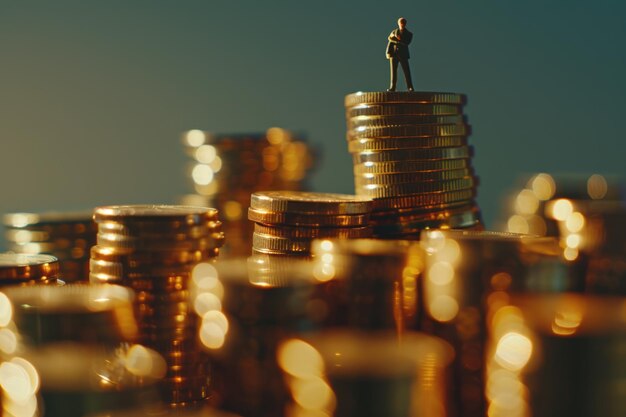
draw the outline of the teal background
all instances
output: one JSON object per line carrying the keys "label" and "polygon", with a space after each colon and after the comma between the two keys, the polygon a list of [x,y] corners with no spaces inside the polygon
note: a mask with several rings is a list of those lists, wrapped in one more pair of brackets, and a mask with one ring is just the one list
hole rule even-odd
{"label": "teal background", "polygon": [[287,2],[237,1],[0,1],[0,212],[60,210],[119,203],[172,202],[189,188],[184,172],[185,158],[179,139],[180,132],[193,128],[222,132],[253,132],[276,126],[307,132],[310,142],[324,149],[322,162],[313,179],[314,189],[333,192],[353,192],[351,162],[346,146],[343,95],[360,90],[383,90],[388,84],[388,63],[384,56],[386,38],[399,16],[405,16],[414,35],[411,64],[416,90],[464,92],[470,99],[466,110],[474,131],[471,140],[476,149],[475,168],[481,178],[479,201],[489,225],[498,213],[502,197],[521,174],[541,171],[625,174],[626,2],[616,1],[343,1]]}

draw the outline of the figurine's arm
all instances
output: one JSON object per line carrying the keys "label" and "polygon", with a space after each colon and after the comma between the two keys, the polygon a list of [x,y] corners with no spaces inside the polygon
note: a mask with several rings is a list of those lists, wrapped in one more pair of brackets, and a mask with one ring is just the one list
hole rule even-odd
{"label": "figurine's arm", "polygon": [[396,31],[392,31],[389,36],[388,38],[389,42],[395,43],[396,44],[401,43],[401,41],[400,39],[396,37],[395,32]]}
{"label": "figurine's arm", "polygon": [[403,44],[408,46],[411,41],[411,37],[410,36],[408,40],[405,40],[405,36],[401,37],[401,38],[396,35],[395,31],[392,31],[388,38],[389,41],[395,44]]}

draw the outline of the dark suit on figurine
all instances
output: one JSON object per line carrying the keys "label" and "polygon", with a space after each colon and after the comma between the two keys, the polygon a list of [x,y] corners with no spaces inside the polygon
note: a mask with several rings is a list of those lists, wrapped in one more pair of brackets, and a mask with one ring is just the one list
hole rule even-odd
{"label": "dark suit on figurine", "polygon": [[386,55],[390,61],[391,79],[389,90],[391,91],[395,91],[397,83],[397,76],[398,62],[401,66],[404,74],[407,87],[409,91],[413,91],[413,87],[409,64],[410,53],[408,47],[412,40],[412,33],[406,28],[401,29],[399,28],[392,31],[388,38],[389,42],[387,46]]}

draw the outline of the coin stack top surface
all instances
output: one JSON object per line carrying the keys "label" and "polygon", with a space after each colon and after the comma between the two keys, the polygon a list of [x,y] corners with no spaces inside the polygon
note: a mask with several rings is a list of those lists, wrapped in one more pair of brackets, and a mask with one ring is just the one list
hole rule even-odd
{"label": "coin stack top surface", "polygon": [[372,203],[371,198],[342,194],[284,191],[266,191],[252,193],[248,217],[254,224],[254,232],[252,240],[253,253],[309,256],[312,240],[318,238],[362,238],[371,236],[372,231],[368,224]]}
{"label": "coin stack top surface", "polygon": [[66,282],[87,281],[89,269],[89,248],[95,244],[96,232],[96,226],[91,217],[91,212],[49,212],[45,213],[9,213],[4,216],[3,221],[6,228],[5,235],[8,245],[8,250],[16,253],[29,254],[47,254],[56,257],[59,261],[61,272],[60,277]]}
{"label": "coin stack top surface", "polygon": [[468,143],[470,128],[462,111],[467,98],[463,94],[428,92],[358,92],[345,96],[348,148],[353,157],[356,194],[374,199],[371,221],[375,237],[417,239],[421,230],[429,228],[481,228],[480,211],[475,201],[478,180],[471,164],[473,149]]}
{"label": "coin stack top surface", "polygon": [[231,256],[249,256],[249,243],[252,237],[252,225],[246,220],[245,209],[250,205],[250,193],[262,190],[288,190],[295,191],[308,189],[308,177],[314,165],[316,153],[303,139],[286,130],[278,128],[270,128],[266,132],[251,134],[214,134],[198,130],[187,131],[182,138],[187,154],[193,158],[188,170],[196,194],[188,194],[182,198],[182,204],[216,207],[223,217],[225,231],[229,238],[222,255]]}
{"label": "coin stack top surface", "polygon": [[[209,396],[209,385],[208,356],[201,347],[198,336],[201,321],[194,307],[200,305],[195,298],[199,296],[198,287],[211,287],[201,283],[212,282],[210,262],[215,259],[224,240],[217,209],[183,206],[146,206],[113,206],[96,208],[94,218],[98,226],[97,245],[91,249],[90,278],[91,283],[114,283],[132,288],[136,293],[134,306],[139,328],[139,342],[161,353],[167,362],[167,373],[162,385],[164,400],[173,406],[201,403]],[[220,308],[218,303],[207,303],[206,312]]]}
{"label": "coin stack top surface", "polygon": [[60,267],[59,262],[54,256],[48,255],[17,254],[13,253],[0,253],[0,286],[28,286],[38,284],[56,284],[60,273]]}

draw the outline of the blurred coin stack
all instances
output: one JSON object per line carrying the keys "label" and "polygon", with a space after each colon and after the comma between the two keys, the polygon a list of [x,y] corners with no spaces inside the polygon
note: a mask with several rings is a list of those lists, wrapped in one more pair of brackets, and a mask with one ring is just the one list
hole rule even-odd
{"label": "blurred coin stack", "polygon": [[563,261],[557,264],[563,276],[569,281],[578,283],[576,290],[616,294],[626,294],[626,263],[623,258],[626,253],[626,239],[623,232],[626,225],[626,202],[624,198],[623,184],[619,180],[607,178],[599,174],[587,175],[553,175],[546,173],[540,173],[522,179],[522,186],[511,192],[509,200],[503,211],[502,229],[517,233],[525,233],[558,238]]}
{"label": "blurred coin stack", "polygon": [[[5,356],[8,352],[4,349],[1,367],[11,375],[3,385],[7,396],[2,416],[49,416],[82,417],[91,412],[130,408],[146,402],[158,404],[160,400],[156,383],[165,373],[165,363],[158,353],[132,342],[136,338],[137,326],[132,309],[133,293],[130,289],[112,285],[70,285],[60,286],[36,286],[6,289],[0,297],[10,299],[11,322],[0,322],[0,332],[6,340],[13,340],[12,359]],[[26,385],[30,385],[30,391],[33,395],[26,406],[24,399]],[[29,373],[14,372],[17,364],[28,367]],[[15,410],[33,410],[24,413]],[[31,378],[23,378],[30,373]]]}
{"label": "blurred coin stack", "polygon": [[[324,295],[332,309],[341,313],[329,318],[334,327],[344,327],[369,331],[376,330],[396,330],[401,332],[412,327],[417,319],[418,297],[417,278],[421,268],[422,260],[418,243],[402,240],[357,239],[347,240],[333,240],[326,239],[315,241],[312,246],[314,260],[313,275],[320,281],[335,284],[327,288]],[[340,306],[337,310],[334,305]]]}
{"label": "blurred coin stack", "polygon": [[348,148],[353,157],[356,194],[373,198],[374,204],[371,223],[376,237],[385,238],[418,238],[420,230],[428,228],[481,228],[481,214],[475,200],[478,181],[471,164],[473,149],[468,143],[470,128],[466,123],[463,109],[466,99],[465,95],[449,93],[414,92],[356,92],[345,97]]}
{"label": "blurred coin stack", "polygon": [[317,238],[363,238],[371,236],[372,230],[368,225],[372,204],[371,198],[342,194],[284,191],[266,191],[252,193],[248,217],[254,224],[252,243],[254,253],[309,256],[311,252],[311,242]]}
{"label": "blurred coin stack", "polygon": [[167,362],[167,373],[162,386],[164,400],[174,407],[200,403],[209,396],[208,356],[202,350],[198,341],[200,319],[194,310],[194,284],[202,279],[197,274],[207,262],[215,259],[224,240],[217,210],[210,208],[179,206],[110,206],[96,208],[94,218],[98,226],[97,245],[91,249],[90,282],[119,284],[132,288],[136,293],[134,306],[139,328],[139,342],[160,352]]}
{"label": "blurred coin stack", "polygon": [[55,257],[48,255],[15,254],[13,253],[0,253],[0,286],[27,286],[39,284],[56,284],[60,273],[60,266],[58,261]]}
{"label": "blurred coin stack", "polygon": [[61,271],[60,277],[66,282],[86,281],[89,270],[89,249],[95,244],[96,226],[91,217],[91,212],[59,213],[12,213],[4,215],[5,235],[8,245],[7,250],[17,253],[28,254],[46,254],[54,256],[59,260]]}
{"label": "blurred coin stack", "polygon": [[224,289],[223,310],[227,317],[230,331],[222,349],[211,352],[215,382],[217,407],[249,417],[272,417],[285,415],[285,407],[290,401],[286,385],[276,361],[276,350],[282,340],[314,327],[312,316],[312,293],[319,282],[314,279],[310,269],[310,262],[299,258],[264,255],[252,255],[246,262],[245,258],[222,260],[216,263],[218,278]]}
{"label": "blurred coin stack", "polygon": [[[607,204],[624,205],[624,195],[622,184],[617,181],[608,181],[604,176],[597,174],[586,176],[564,175],[554,175],[546,173],[538,173],[521,180],[522,185],[511,192],[503,211],[504,222],[502,228],[510,232],[559,237],[564,248],[564,257],[568,260],[575,260],[579,254],[579,250],[585,246],[579,238],[586,224],[585,218],[586,212],[594,211],[592,207],[607,207]],[[583,210],[581,206],[586,206],[588,210]]]}
{"label": "blurred coin stack", "polygon": [[302,139],[295,137],[291,132],[278,128],[270,128],[265,133],[251,134],[214,134],[197,130],[191,130],[182,137],[187,154],[193,158],[193,162],[189,165],[188,174],[192,180],[195,193],[184,196],[180,203],[198,206],[216,207],[224,218],[224,229],[229,238],[224,250],[224,254],[228,256],[249,255],[249,243],[252,237],[252,227],[245,217],[245,209],[250,205],[250,193],[261,190],[308,190],[307,178],[314,164],[315,151]]}

